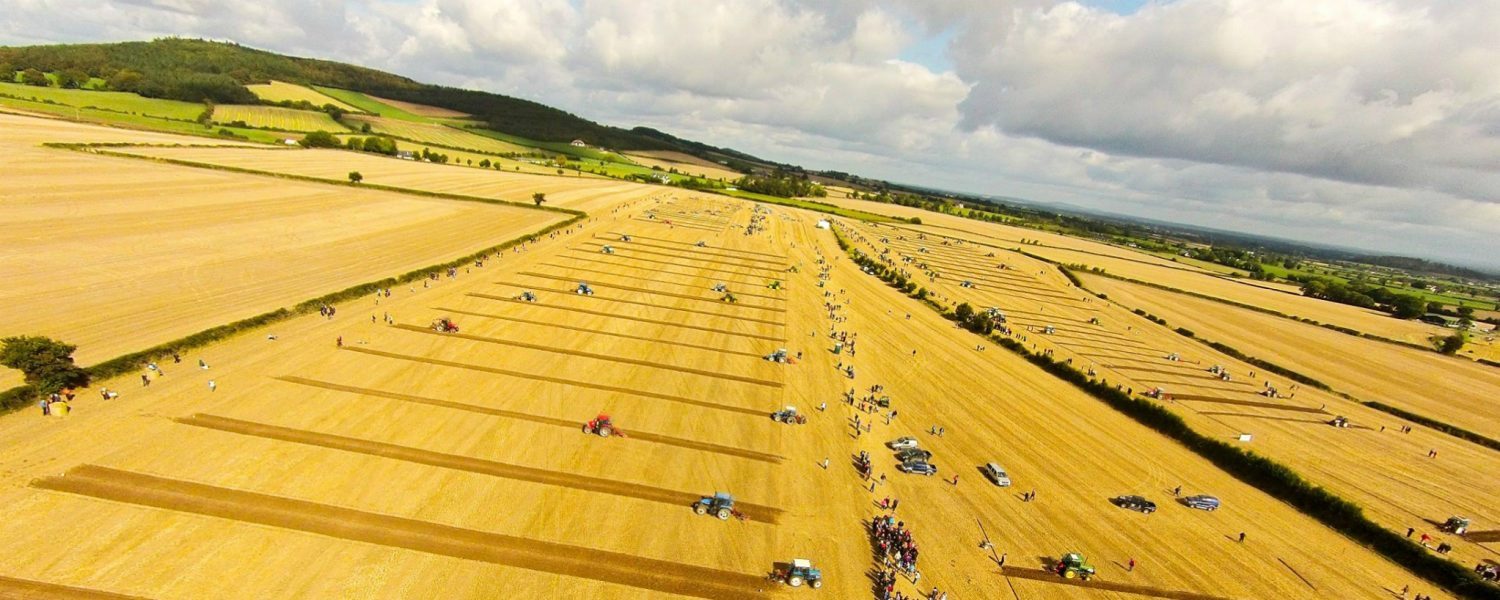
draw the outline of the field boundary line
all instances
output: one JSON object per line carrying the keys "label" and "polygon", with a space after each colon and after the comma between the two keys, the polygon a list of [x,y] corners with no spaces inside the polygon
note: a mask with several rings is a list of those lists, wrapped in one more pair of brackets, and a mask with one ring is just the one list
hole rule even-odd
{"label": "field boundary line", "polygon": [[[550,267],[560,269],[586,272],[601,275],[629,277],[617,272],[605,271],[577,266],[560,265],[555,263],[541,262],[538,266]],[[681,277],[688,277],[726,283],[731,283],[727,280],[676,273],[669,271],[659,270],[650,272],[654,275],[667,275]],[[736,296],[750,297],[785,302],[787,298],[748,292],[737,292]],[[704,289],[704,286],[696,284],[657,280],[652,279],[652,283],[685,287],[695,289]],[[761,284],[743,282],[734,282],[735,284],[755,287]],[[627,268],[645,270],[641,267],[623,267]],[[570,278],[576,281],[578,278]]]}
{"label": "field boundary line", "polygon": [[[770,273],[779,274],[785,272],[785,267],[775,268],[752,265],[742,264],[693,256],[687,256],[640,248],[635,244],[627,246],[621,246],[617,248],[617,252],[622,250],[639,253],[700,262],[718,266],[763,271]],[[581,241],[577,246],[586,246],[601,247],[605,244],[589,241]]]}
{"label": "field boundary line", "polygon": [[[715,246],[708,247],[733,252],[741,252],[751,254],[756,254],[784,260],[789,260],[789,256],[751,250],[733,249]],[[617,235],[631,235],[632,238],[639,237],[643,239],[691,246],[695,244],[662,238],[657,238],[646,236],[640,236],[611,231],[606,233]]]}
{"label": "field boundary line", "polygon": [[[762,275],[731,271],[719,269],[704,265],[696,265],[639,257],[627,257],[622,254],[608,255],[631,261],[636,261],[673,266],[699,270],[707,272],[719,273],[741,277],[765,277]],[[578,248],[569,248],[564,251],[579,254],[583,256],[594,256],[603,254],[595,252],[587,252]],[[619,264],[617,263],[609,263],[605,264]]]}
{"label": "field boundary line", "polygon": [[[738,256],[705,250],[693,244],[688,244],[686,248],[681,248],[697,254],[721,258],[759,262],[773,265],[781,269],[785,269],[787,265],[783,262],[769,259],[750,256]],[[667,250],[676,249],[672,246],[636,241],[633,235],[632,240],[628,242],[621,240],[614,240],[621,244],[637,245]],[[594,234],[592,239],[610,240],[610,238]],[[640,238],[644,240],[653,238]],[[710,248],[706,246],[702,248]]]}
{"label": "field boundary line", "polygon": [[185,513],[317,534],[347,540],[600,581],[661,592],[708,598],[747,600],[759,598],[764,576],[742,573],[472,529],[291,498],[155,476],[85,464],[70,470],[64,475],[32,481],[33,488],[107,500],[180,513]]}

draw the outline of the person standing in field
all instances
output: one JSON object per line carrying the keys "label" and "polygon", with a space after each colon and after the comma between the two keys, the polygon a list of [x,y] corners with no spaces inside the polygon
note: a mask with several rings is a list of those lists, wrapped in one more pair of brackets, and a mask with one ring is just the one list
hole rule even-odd
{"label": "person standing in field", "polygon": [[211,379],[207,383],[210,392],[216,391],[217,386],[216,381]]}

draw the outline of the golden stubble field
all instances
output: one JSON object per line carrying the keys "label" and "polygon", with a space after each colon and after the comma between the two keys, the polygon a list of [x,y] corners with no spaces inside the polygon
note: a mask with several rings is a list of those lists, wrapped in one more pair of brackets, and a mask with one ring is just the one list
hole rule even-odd
{"label": "golden stubble field", "polygon": [[[1283,284],[1234,280],[1200,268],[1129,249],[1093,241],[1024,228],[984,222],[907,207],[843,198],[823,199],[836,205],[900,217],[918,216],[924,221],[919,229],[936,234],[956,235],[978,243],[1009,249],[1016,248],[1060,263],[1100,268],[1111,274],[1277,311],[1289,315],[1341,326],[1384,337],[1426,345],[1433,335],[1446,336],[1452,332],[1425,323],[1396,319],[1385,313],[1301,296],[1296,287]],[[1020,244],[1023,239],[1034,243]]]}
{"label": "golden stubble field", "polygon": [[1455,423],[1492,438],[1500,438],[1500,416],[1493,411],[1495,399],[1500,397],[1500,370],[1471,360],[1401,347],[1373,340],[1359,339],[1308,324],[1292,323],[1275,316],[1104,277],[1080,274],[1086,286],[1132,308],[1139,308],[1166,319],[1174,326],[1188,327],[1201,337],[1233,346],[1248,354],[1278,364],[1295,365],[1299,371],[1363,400],[1378,401],[1446,422]]}
{"label": "golden stubble field", "polygon": [[[1287,465],[1314,482],[1364,506],[1371,518],[1398,532],[1410,527],[1455,544],[1452,558],[1467,565],[1497,556],[1493,546],[1439,534],[1434,527],[1452,514],[1473,517],[1476,530],[1494,530],[1500,521],[1493,499],[1500,496],[1500,483],[1484,475],[1500,464],[1492,450],[1419,426],[1410,433],[1398,432],[1408,422],[1314,389],[1294,387],[1292,382],[1240,362],[1069,285],[1050,265],[1010,252],[894,226],[859,226],[855,229],[864,250],[874,256],[889,248],[887,257],[910,272],[945,303],[968,302],[980,309],[994,305],[1005,312],[1014,337],[1038,352],[1050,350],[1055,358],[1137,394],[1156,387],[1167,391],[1167,405],[1203,434],[1227,440],[1251,433],[1251,448]],[[1344,430],[1326,424],[1339,415],[1347,416],[1355,426]],[[1455,424],[1478,429],[1488,418],[1456,419]],[[1207,371],[1218,364],[1232,375],[1228,382]],[[1395,353],[1404,349],[1384,343],[1367,351]],[[1268,386],[1277,389],[1277,396],[1264,395]],[[1474,405],[1484,401],[1472,395]],[[975,287],[960,287],[967,280]]]}
{"label": "golden stubble field", "polygon": [[[761,208],[765,232],[744,235],[755,205],[707,196],[643,201],[449,279],[344,303],[335,318],[303,317],[190,353],[184,368],[204,357],[211,369],[179,368],[143,389],[132,376],[104,383],[124,392],[112,402],[85,395],[70,416],[44,419],[30,411],[0,418],[0,499],[12,512],[0,526],[0,588],[14,590],[30,581],[76,596],[101,591],[156,598],[371,597],[870,597],[872,550],[863,526],[891,496],[921,549],[921,581],[899,580],[898,589],[913,595],[938,586],[956,597],[1077,598],[1386,598],[1404,585],[1427,591],[1406,573],[1008,353],[973,349],[973,337],[857,270],[807,212]],[[936,453],[937,478],[899,474],[882,441],[909,434]],[[774,562],[811,558],[828,578],[822,591],[788,590],[764,580]],[[1040,569],[1065,551],[1084,551],[1101,572],[1093,585],[1074,588]],[[690,502],[717,489],[736,493],[749,520],[724,522],[692,514]],[[891,422],[842,402],[842,391],[882,384],[899,413]],[[1225,508],[1209,514],[1170,503],[1169,489],[1224,497]],[[581,422],[608,411],[629,437],[604,439],[579,432]],[[1143,493],[1163,505],[1150,517],[1113,507],[1107,497]],[[985,483],[976,468],[989,460],[1005,464],[1017,485],[1005,490]],[[857,353],[831,354],[830,329],[857,333]],[[810,423],[782,426],[767,416],[782,405],[798,405]],[[850,459],[862,449],[874,458],[874,490],[856,474]],[[782,366],[759,358],[779,346],[803,357]],[[461,332],[441,335],[426,326],[440,315],[455,319]],[[740,301],[725,304],[710,287],[723,281]],[[592,297],[571,293],[578,280],[592,284]],[[820,257],[830,269],[825,287],[817,287]],[[834,370],[839,363],[858,366],[853,380]],[[537,293],[535,304],[513,299],[523,289]],[[977,546],[987,533],[995,553]],[[871,427],[856,436],[854,418]]]}
{"label": "golden stubble field", "polygon": [[566,218],[558,214],[470,202],[451,201],[282,180],[39,147],[40,141],[136,141],[150,143],[193,143],[191,138],[146,134],[19,117],[0,117],[0,164],[7,176],[5,202],[0,205],[0,237],[7,240],[0,271],[7,283],[0,291],[0,335],[45,334],[79,345],[78,361],[88,364],[356,284],[463,256]]}
{"label": "golden stubble field", "polygon": [[433,164],[375,155],[334,150],[319,150],[256,148],[193,148],[140,147],[116,149],[136,155],[166,158],[270,172],[285,173],[343,181],[350,171],[359,171],[366,183],[519,202],[531,202],[533,192],[545,192],[548,205],[595,213],[608,210],[621,202],[664,193],[668,188],[610,179],[540,175]]}

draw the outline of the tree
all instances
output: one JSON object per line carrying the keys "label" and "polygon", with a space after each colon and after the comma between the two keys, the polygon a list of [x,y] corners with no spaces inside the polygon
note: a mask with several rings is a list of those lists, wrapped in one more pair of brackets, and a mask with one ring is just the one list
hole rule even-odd
{"label": "tree", "polygon": [[1394,316],[1404,319],[1409,319],[1418,317],[1422,315],[1426,312],[1426,302],[1421,298],[1416,296],[1403,294],[1394,294],[1394,298],[1391,304]]}
{"label": "tree", "polygon": [[57,75],[57,86],[67,89],[76,89],[84,87],[90,79],[87,73],[74,69],[60,71]]}
{"label": "tree", "polygon": [[0,80],[7,83],[14,82],[16,68],[14,66],[8,63],[0,63]]}
{"label": "tree", "polygon": [[75,346],[40,336],[17,336],[0,340],[0,365],[21,371],[27,384],[32,385],[44,394],[50,394],[65,388],[85,387],[89,384],[88,372],[75,365],[71,354],[76,350]]}
{"label": "tree", "polygon": [[360,130],[363,133],[371,133],[371,127],[370,123],[366,122],[361,125]]}
{"label": "tree", "polygon": [[1457,353],[1463,347],[1465,343],[1464,337],[1460,334],[1454,334],[1454,335],[1443,338],[1440,347],[1440,351],[1444,354],[1452,355]]}
{"label": "tree", "polygon": [[338,139],[332,133],[320,130],[306,134],[303,139],[299,142],[302,146],[309,148],[337,148],[341,145]]}
{"label": "tree", "polygon": [[973,307],[967,303],[960,303],[955,309],[955,315],[962,321],[966,322],[970,320],[975,313]]}
{"label": "tree", "polygon": [[21,79],[21,83],[28,85],[43,87],[49,86],[51,82],[44,73],[37,69],[33,68],[28,68],[22,74]]}
{"label": "tree", "polygon": [[533,193],[532,199],[536,206],[540,207],[546,202],[545,193],[539,192]]}
{"label": "tree", "polygon": [[350,182],[355,183],[359,183],[364,179],[361,173],[357,171],[352,171],[348,173],[348,178]]}
{"label": "tree", "polygon": [[121,69],[109,78],[107,80],[106,84],[108,88],[118,91],[135,91],[141,84],[143,77],[141,73],[130,69]]}

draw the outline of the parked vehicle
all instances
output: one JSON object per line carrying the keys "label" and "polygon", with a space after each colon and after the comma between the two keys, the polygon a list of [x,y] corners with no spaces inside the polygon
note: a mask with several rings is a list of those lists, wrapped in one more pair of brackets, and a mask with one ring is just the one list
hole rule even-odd
{"label": "parked vehicle", "polygon": [[1213,511],[1220,507],[1221,502],[1218,498],[1210,495],[1195,495],[1183,498],[1183,503],[1192,508],[1209,511]]}
{"label": "parked vehicle", "polygon": [[1157,509],[1157,505],[1153,502],[1141,496],[1135,495],[1125,495],[1113,498],[1111,502],[1120,507],[1137,511],[1146,514],[1150,514]]}
{"label": "parked vehicle", "polygon": [[987,477],[996,485],[1000,487],[1007,487],[1011,485],[1011,481],[1003,467],[995,463],[991,462],[984,465],[981,469]]}

